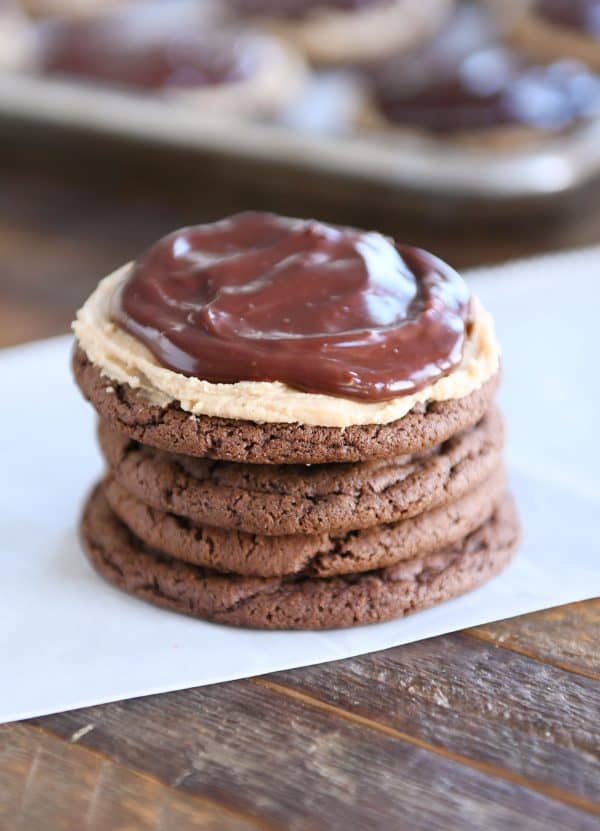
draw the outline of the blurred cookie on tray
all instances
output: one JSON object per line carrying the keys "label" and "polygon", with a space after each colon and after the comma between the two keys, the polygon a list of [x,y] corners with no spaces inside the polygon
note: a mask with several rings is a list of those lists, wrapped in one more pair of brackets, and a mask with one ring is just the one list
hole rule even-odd
{"label": "blurred cookie on tray", "polygon": [[32,70],[46,78],[63,79],[144,94],[160,95],[172,102],[196,108],[204,116],[213,113],[234,113],[242,115],[272,115],[287,105],[302,90],[308,71],[303,57],[291,47],[263,33],[216,25],[194,15],[194,7],[187,5],[184,13],[176,13],[173,5],[132,8],[122,12],[98,16],[73,16],[45,21],[38,26],[38,36]]}
{"label": "blurred cookie on tray", "polygon": [[550,60],[562,57],[576,58],[585,62],[600,71],[600,0],[534,0],[521,17],[513,33],[513,39],[515,43],[542,59]]}
{"label": "blurred cookie on tray", "polygon": [[271,32],[302,51],[312,63],[323,66],[354,65],[378,59],[392,52],[412,48],[429,39],[444,23],[454,6],[454,0],[223,0],[232,18],[255,24]]}
{"label": "blurred cookie on tray", "polygon": [[368,101],[360,117],[361,126],[498,150],[519,149],[546,138],[562,134],[600,115],[600,77],[582,62],[570,60],[539,61],[524,49],[507,41],[495,18],[482,7],[465,4],[458,9],[445,29],[427,44],[409,55],[396,55],[380,63],[370,71]]}

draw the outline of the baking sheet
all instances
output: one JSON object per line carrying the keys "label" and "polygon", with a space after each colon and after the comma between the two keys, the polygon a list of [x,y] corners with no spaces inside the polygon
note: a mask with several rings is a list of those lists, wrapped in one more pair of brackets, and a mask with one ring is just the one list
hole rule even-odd
{"label": "baking sheet", "polygon": [[566,135],[513,152],[487,151],[450,145],[424,138],[370,132],[344,132],[338,124],[351,116],[355,103],[347,82],[341,76],[324,76],[312,85],[304,99],[285,115],[283,124],[262,123],[194,112],[191,108],[172,105],[163,100],[81,83],[17,74],[0,75],[0,119],[38,126],[48,125],[162,145],[173,149],[182,148],[269,165],[283,165],[314,174],[326,173],[358,184],[365,183],[392,189],[485,200],[500,204],[529,199],[556,199],[600,175],[600,123],[593,123]]}
{"label": "baking sheet", "polygon": [[71,341],[67,336],[0,352],[0,374],[3,394],[0,427],[0,552],[3,578],[0,584],[0,665],[4,668],[0,690],[0,722],[153,693],[163,692],[348,657],[563,603],[600,595],[600,486],[598,480],[600,395],[597,384],[597,313],[600,306],[600,248],[516,264],[473,275],[474,285],[496,316],[505,350],[502,398],[510,428],[508,454],[514,490],[526,533],[519,556],[505,573],[477,591],[402,620],[336,632],[251,632],[197,621],[149,606],[116,590],[94,574],[81,553],[75,531],[83,496],[102,469],[95,445],[94,415],[73,385],[68,367]]}

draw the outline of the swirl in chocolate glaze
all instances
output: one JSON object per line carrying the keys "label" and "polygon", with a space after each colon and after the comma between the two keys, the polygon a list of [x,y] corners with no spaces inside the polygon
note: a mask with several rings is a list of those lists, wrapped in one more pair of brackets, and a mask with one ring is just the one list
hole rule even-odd
{"label": "swirl in chocolate glaze", "polygon": [[244,213],[216,223],[182,229],[162,239],[137,260],[129,277],[112,301],[111,319],[148,347],[163,367],[211,382],[278,381],[300,390],[377,402],[416,392],[452,371],[460,363],[469,323],[470,297],[465,283],[455,271],[428,252],[395,243],[378,234],[261,213]]}
{"label": "swirl in chocolate glaze", "polygon": [[584,34],[600,39],[600,0],[538,0],[535,9],[538,15],[555,24],[576,30]]}
{"label": "swirl in chocolate glaze", "polygon": [[238,14],[246,16],[253,16],[292,19],[303,19],[317,12],[360,12],[375,7],[391,4],[392,0],[230,0],[231,5]]}
{"label": "swirl in chocolate glaze", "polygon": [[104,17],[87,17],[50,21],[40,31],[39,68],[43,74],[73,76],[130,88],[153,90],[168,88],[189,88],[207,86],[243,80],[251,76],[257,63],[256,44],[252,38],[245,38],[229,32],[194,31],[192,27],[178,27],[170,22],[161,29],[154,20],[149,26],[131,13],[127,15],[112,15]]}
{"label": "swirl in chocolate glaze", "polygon": [[457,12],[448,27],[435,40],[414,55],[388,60],[376,70],[373,77],[373,93],[378,110],[391,122],[440,134],[513,125],[520,125],[548,131],[561,130],[583,119],[600,115],[600,77],[576,61],[558,61],[548,65],[534,65],[526,55],[499,42],[490,21],[480,9],[464,7]]}

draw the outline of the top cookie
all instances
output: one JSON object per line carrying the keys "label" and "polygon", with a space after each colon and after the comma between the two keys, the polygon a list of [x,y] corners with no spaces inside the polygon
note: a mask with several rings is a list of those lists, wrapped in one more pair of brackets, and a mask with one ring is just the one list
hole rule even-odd
{"label": "top cookie", "polygon": [[81,390],[104,420],[117,430],[137,441],[167,451],[201,457],[231,461],[266,464],[311,464],[364,461],[418,452],[434,447],[459,432],[476,424],[487,411],[497,386],[499,376],[494,376],[479,389],[461,399],[417,405],[403,418],[386,425],[357,425],[345,429],[307,425],[296,423],[257,423],[250,421],[191,415],[174,404],[163,407],[150,404],[139,391],[125,384],[117,384],[107,377],[78,348],[73,357],[73,370]]}
{"label": "top cookie", "polygon": [[260,214],[243,214],[215,224],[184,229],[160,241],[135,262],[105,279],[80,311],[74,326],[78,344],[74,358],[75,376],[83,392],[111,427],[140,442],[182,454],[251,463],[312,463],[358,461],[423,451],[478,422],[487,410],[497,382],[499,357],[491,320],[453,269],[426,252],[397,244],[377,234]]}

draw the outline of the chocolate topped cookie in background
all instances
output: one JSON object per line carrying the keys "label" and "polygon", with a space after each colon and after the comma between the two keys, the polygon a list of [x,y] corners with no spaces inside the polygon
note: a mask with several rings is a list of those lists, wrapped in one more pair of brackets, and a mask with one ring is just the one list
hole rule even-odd
{"label": "chocolate topped cookie in background", "polygon": [[225,0],[225,4],[234,19],[247,21],[264,27],[301,50],[311,62],[322,66],[359,64],[380,58],[394,51],[412,48],[428,39],[441,27],[454,5],[455,0],[333,0]]}
{"label": "chocolate topped cookie in background", "polygon": [[76,317],[74,367],[77,383],[101,416],[100,441],[109,472],[89,499],[82,522],[83,544],[95,568],[114,583],[153,602],[209,619],[265,628],[318,628],[381,620],[415,611],[478,585],[507,564],[518,540],[518,523],[506,486],[502,462],[503,428],[493,401],[499,370],[499,352],[491,319],[455,271],[432,255],[374,233],[258,213],[246,213],[212,224],[182,229],[159,241],[136,260],[104,279]]}
{"label": "chocolate topped cookie in background", "polygon": [[533,53],[506,38],[496,18],[483,8],[465,5],[459,8],[445,29],[423,48],[407,56],[395,56],[376,67],[370,75],[370,100],[361,120],[365,126],[417,133],[444,140],[509,150],[569,131],[600,115],[600,77],[582,63],[570,60],[538,61]]}
{"label": "chocolate topped cookie in background", "polygon": [[512,33],[512,40],[525,50],[542,60],[552,60],[564,58],[579,59],[600,72],[600,0],[531,0]]}
{"label": "chocolate topped cookie in background", "polygon": [[295,99],[307,79],[307,69],[300,53],[270,37],[256,32],[225,27],[196,6],[185,3],[133,7],[112,14],[63,17],[37,25],[37,45],[30,61],[34,71],[46,77],[106,86],[134,93],[161,95],[170,101],[195,107],[202,116],[212,113],[226,112],[254,115],[275,113]]}

